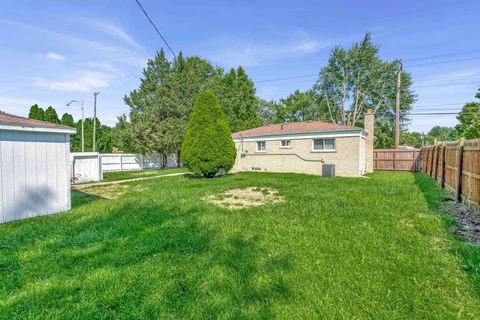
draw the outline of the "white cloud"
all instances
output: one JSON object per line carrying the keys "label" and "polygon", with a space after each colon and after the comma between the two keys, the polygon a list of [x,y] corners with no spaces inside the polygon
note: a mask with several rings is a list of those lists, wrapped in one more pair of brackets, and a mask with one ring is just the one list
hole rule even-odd
{"label": "white cloud", "polygon": [[107,21],[90,21],[93,25],[99,31],[113,36],[118,39],[123,41],[133,46],[138,47],[140,46],[129,34],[118,26],[111,23]]}
{"label": "white cloud", "polygon": [[264,64],[269,61],[298,57],[317,52],[322,49],[331,46],[332,42],[311,39],[305,36],[302,36],[297,39],[280,43],[251,42],[245,43],[238,41],[235,42],[227,41],[218,46],[222,47],[209,55],[215,61],[230,66],[242,65],[243,66],[252,66]]}
{"label": "white cloud", "polygon": [[45,56],[44,54],[44,58],[54,61],[63,61],[67,58],[64,55],[58,54],[54,52],[49,51]]}
{"label": "white cloud", "polygon": [[107,63],[92,62],[89,62],[85,63],[85,67],[86,66],[93,69],[97,70],[101,70],[106,71],[114,75],[123,77],[124,75],[122,71],[112,65],[113,64]]}
{"label": "white cloud", "polygon": [[112,79],[112,75],[107,73],[102,72],[90,71],[82,71],[72,75],[67,78],[59,79],[54,79],[54,80],[37,77],[32,78],[35,85],[47,88],[53,90],[65,91],[88,92],[98,89],[98,88],[107,87]]}
{"label": "white cloud", "polygon": [[0,19],[0,24],[4,24],[41,34],[45,36],[53,37],[57,39],[61,39],[65,42],[90,48],[100,50],[113,52],[118,50],[118,48],[111,46],[95,41],[85,39],[70,35],[57,32],[39,27],[29,24],[12,21],[10,20]]}

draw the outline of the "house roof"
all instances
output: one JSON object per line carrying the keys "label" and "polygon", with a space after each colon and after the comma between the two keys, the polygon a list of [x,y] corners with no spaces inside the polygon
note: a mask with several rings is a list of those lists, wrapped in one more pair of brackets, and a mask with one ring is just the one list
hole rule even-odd
{"label": "house roof", "polygon": [[31,119],[10,114],[6,113],[0,112],[0,128],[3,129],[17,130],[32,131],[55,132],[76,133],[76,129],[71,127],[66,126],[49,122]]}
{"label": "house roof", "polygon": [[305,133],[309,133],[327,131],[340,131],[363,130],[362,128],[354,126],[323,122],[324,121],[307,121],[305,122],[294,122],[282,124],[273,124],[246,130],[240,131],[233,133],[233,137],[251,137],[255,136],[276,135],[284,134]]}

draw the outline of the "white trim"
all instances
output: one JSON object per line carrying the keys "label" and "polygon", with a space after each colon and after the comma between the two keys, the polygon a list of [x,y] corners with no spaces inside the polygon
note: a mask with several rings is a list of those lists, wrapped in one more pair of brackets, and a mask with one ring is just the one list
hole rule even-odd
{"label": "white trim", "polygon": [[36,132],[57,133],[76,134],[76,129],[72,128],[73,129],[54,128],[36,127],[22,126],[10,125],[0,124],[0,130],[19,131],[29,131]]}
{"label": "white trim", "polygon": [[[262,141],[257,141],[256,144],[256,152],[259,153],[265,153],[266,151],[266,141],[260,140]],[[258,149],[259,143],[259,142],[263,142],[264,144],[265,149],[264,150],[260,150]]]}
{"label": "white trim", "polygon": [[[281,141],[280,139],[280,144],[279,148],[282,149],[291,149],[292,147],[291,143],[291,139],[282,139]],[[289,142],[287,146],[284,146],[282,145],[283,141],[287,141]]]}
{"label": "white trim", "polygon": [[311,152],[316,153],[337,152],[336,151],[336,149],[337,143],[335,139],[334,137],[333,139],[334,141],[334,149],[314,149],[314,141],[317,140],[323,139],[323,140],[327,139],[331,139],[333,138],[328,138],[322,137],[323,138],[319,138],[313,139],[311,141]]}
{"label": "white trim", "polygon": [[358,151],[359,149],[358,156],[358,165],[359,169],[358,173],[360,177],[362,175],[362,171],[363,171],[361,167],[361,148],[362,136],[359,137],[359,142]]}
{"label": "white trim", "polygon": [[326,150],[313,150],[313,149],[309,152],[314,153],[334,153],[337,151],[335,150],[330,150],[332,149]]}
{"label": "white trim", "polygon": [[82,157],[85,156],[98,156],[100,155],[99,152],[71,152],[70,154],[74,156]]}
{"label": "white trim", "polygon": [[[327,138],[350,137],[357,137],[362,135],[362,131],[359,130],[358,132],[352,132],[339,133],[333,134],[328,132],[322,133],[309,133],[290,135],[276,135],[248,137],[243,137],[244,142],[264,141],[281,140],[295,140],[306,139]],[[234,142],[240,142],[242,139],[242,137],[233,137]]]}

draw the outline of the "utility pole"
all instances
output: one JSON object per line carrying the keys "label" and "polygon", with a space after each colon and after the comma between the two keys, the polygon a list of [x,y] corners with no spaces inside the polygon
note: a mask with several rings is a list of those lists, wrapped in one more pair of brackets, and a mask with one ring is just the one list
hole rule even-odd
{"label": "utility pole", "polygon": [[96,150],[96,103],[97,95],[101,93],[99,92],[95,92],[93,93],[94,99],[94,107],[93,124],[93,152],[97,151]]}
{"label": "utility pole", "polygon": [[395,137],[395,149],[398,149],[400,144],[400,99],[401,83],[402,63],[400,63],[399,68],[397,75],[396,99],[396,116]]}

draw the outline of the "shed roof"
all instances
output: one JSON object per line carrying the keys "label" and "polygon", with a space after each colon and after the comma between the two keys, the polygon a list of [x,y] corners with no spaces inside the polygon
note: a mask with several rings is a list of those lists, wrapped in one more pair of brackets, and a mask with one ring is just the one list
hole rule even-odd
{"label": "shed roof", "polygon": [[233,133],[233,137],[248,137],[270,135],[292,134],[297,133],[309,133],[327,131],[342,131],[363,130],[362,128],[354,126],[323,122],[324,121],[307,121],[303,122],[293,122],[282,124],[273,124],[246,130],[240,131]]}
{"label": "shed roof", "polygon": [[76,133],[76,129],[74,128],[58,124],[37,120],[27,118],[6,113],[0,112],[0,129],[17,130],[28,131],[51,132],[68,133],[72,134]]}

